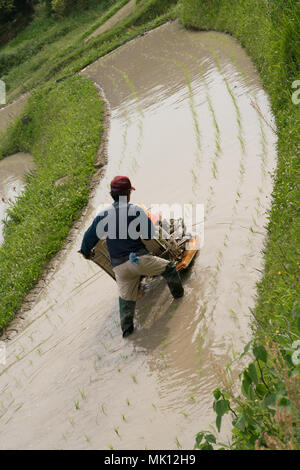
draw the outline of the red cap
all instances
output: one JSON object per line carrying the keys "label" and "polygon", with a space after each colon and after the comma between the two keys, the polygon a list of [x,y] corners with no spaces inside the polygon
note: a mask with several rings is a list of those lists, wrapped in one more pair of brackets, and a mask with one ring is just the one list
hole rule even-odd
{"label": "red cap", "polygon": [[132,186],[129,178],[125,176],[116,176],[111,182],[111,189],[116,191],[131,190],[135,190],[134,186],[133,188]]}

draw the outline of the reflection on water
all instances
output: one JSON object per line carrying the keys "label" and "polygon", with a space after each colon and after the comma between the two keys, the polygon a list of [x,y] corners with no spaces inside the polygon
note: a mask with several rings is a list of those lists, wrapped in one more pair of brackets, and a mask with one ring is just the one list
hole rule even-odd
{"label": "reflection on water", "polygon": [[7,208],[11,207],[23,190],[26,184],[26,173],[30,170],[34,168],[34,162],[33,157],[29,154],[19,153],[0,160],[0,245],[3,240],[3,236],[2,232],[3,228],[3,220],[5,216]]}

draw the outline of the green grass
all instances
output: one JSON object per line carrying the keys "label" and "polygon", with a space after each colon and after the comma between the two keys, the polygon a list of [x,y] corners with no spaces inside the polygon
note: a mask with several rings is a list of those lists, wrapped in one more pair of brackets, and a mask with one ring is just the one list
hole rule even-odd
{"label": "green grass", "polygon": [[[116,2],[109,0],[100,3],[99,10],[91,8],[82,12],[75,11],[70,17],[58,20],[53,25],[51,20],[46,16],[46,12],[42,9],[32,24],[25,29],[20,40],[19,36],[0,51],[0,78],[5,81],[9,100],[14,99],[22,93],[28,91],[49,80],[76,73],[87,65],[137,36],[160,25],[168,20],[176,17],[176,10],[171,8],[176,6],[178,0],[146,0],[126,18],[109,30],[92,39],[85,43],[83,39],[119,8],[125,4],[123,0]],[[98,13],[99,19],[95,24],[95,17]],[[113,7],[107,9],[113,2]]]}
{"label": "green grass", "polygon": [[124,4],[124,0],[106,0],[99,2],[93,2],[88,10],[75,10],[72,14],[65,18],[57,18],[50,16],[45,6],[40,5],[32,21],[16,38],[0,49],[0,78],[6,82],[8,94],[16,88],[20,86],[22,91],[26,82],[33,83],[35,74],[43,67],[49,67],[54,60],[57,53],[63,52],[69,48],[73,49],[76,44],[80,44],[86,32],[93,29],[100,22],[105,20]]}
{"label": "green grass", "polygon": [[[34,92],[31,96],[24,111],[31,121],[23,125],[20,118],[11,126],[1,142],[0,151],[2,157],[20,151],[30,152],[34,157],[36,168],[28,177],[28,183],[26,189],[13,208],[8,211],[8,219],[4,227],[4,241],[0,249],[0,293],[1,297],[0,314],[0,329],[4,327],[13,317],[23,300],[42,272],[44,267],[52,257],[61,247],[73,223],[77,219],[88,200],[90,178],[95,170],[94,165],[99,145],[102,128],[103,105],[99,98],[97,90],[89,80],[80,76],[76,76],[53,86],[47,85]],[[56,185],[56,180],[65,177],[64,184]]]}
{"label": "green grass", "polygon": [[[292,82],[300,78],[300,8],[299,3],[287,0],[184,0],[181,3],[181,20],[186,27],[201,30],[215,30],[231,34],[246,48],[260,74],[263,85],[269,96],[276,121],[278,140],[278,165],[275,177],[272,206],[269,216],[267,241],[265,245],[265,268],[263,277],[258,286],[258,294],[256,306],[253,312],[254,318],[252,326],[254,347],[261,347],[268,351],[267,360],[256,359],[256,368],[261,368],[258,382],[254,374],[254,366],[251,366],[252,377],[247,368],[242,373],[243,384],[241,396],[234,399],[229,395],[215,397],[215,407],[227,414],[226,401],[230,398],[235,401],[237,416],[233,420],[233,448],[249,449],[254,447],[289,446],[300,447],[300,409],[290,391],[290,382],[296,382],[299,375],[299,367],[292,362],[293,341],[300,338],[300,212],[300,161],[299,156],[300,106],[292,103]],[[291,430],[284,432],[280,419],[283,403],[292,416],[295,436],[291,436]],[[281,369],[287,373],[286,377],[281,376],[276,366],[280,354],[284,358]],[[273,351],[268,341],[274,341]],[[265,437],[264,433],[272,437]]]}

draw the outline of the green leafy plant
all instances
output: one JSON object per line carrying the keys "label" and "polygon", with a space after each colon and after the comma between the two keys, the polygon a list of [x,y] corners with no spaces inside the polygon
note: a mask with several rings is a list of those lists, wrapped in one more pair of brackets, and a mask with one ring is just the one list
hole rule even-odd
{"label": "green leafy plant", "polygon": [[212,434],[208,432],[204,431],[205,432],[200,432],[196,435],[194,449],[203,450],[214,450],[213,444],[216,444],[216,437]]}

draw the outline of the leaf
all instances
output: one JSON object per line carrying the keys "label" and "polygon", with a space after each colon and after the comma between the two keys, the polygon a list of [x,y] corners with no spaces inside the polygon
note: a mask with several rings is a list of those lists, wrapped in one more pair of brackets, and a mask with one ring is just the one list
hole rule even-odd
{"label": "leaf", "polygon": [[200,450],[214,450],[212,445],[207,443],[205,443],[200,446]]}
{"label": "leaf", "polygon": [[205,440],[208,442],[212,443],[216,443],[216,437],[212,434],[209,434],[205,435]]}
{"label": "leaf", "polygon": [[228,412],[229,410],[229,401],[223,399],[218,401],[214,403],[214,409],[216,413],[218,416],[222,416]]}
{"label": "leaf", "polygon": [[268,361],[267,360],[267,353],[264,347],[264,346],[260,345],[262,346],[254,346],[253,349],[253,353],[256,359],[258,360],[262,360],[264,362]]}
{"label": "leaf", "polygon": [[215,389],[217,390],[214,390],[213,394],[215,399],[217,400],[221,397],[221,393],[219,389]]}
{"label": "leaf", "polygon": [[251,363],[248,368],[248,371],[250,376],[252,380],[255,384],[256,385],[258,385],[258,379],[257,374],[256,367],[254,363]]}
{"label": "leaf", "polygon": [[261,399],[265,394],[266,394],[267,390],[266,386],[263,384],[258,384],[256,387],[256,392]]}
{"label": "leaf", "polygon": [[263,401],[263,405],[267,408],[272,409],[270,410],[275,410],[276,401],[277,397],[275,393],[271,393],[265,397]]}
{"label": "leaf", "polygon": [[248,411],[244,413],[244,417],[247,428],[250,424],[250,426],[255,427],[256,425],[255,421],[252,419],[249,413],[249,411]]}
{"label": "leaf", "polygon": [[236,421],[234,425],[236,428],[243,432],[245,430],[246,426],[246,424],[245,419],[243,413]]}
{"label": "leaf", "polygon": [[281,397],[279,401],[279,405],[282,407],[290,407],[290,399],[289,401],[288,397],[282,396],[284,397]]}
{"label": "leaf", "polygon": [[204,434],[205,433],[201,432],[197,434],[195,441],[195,447],[193,448],[199,448],[200,445],[203,438]]}
{"label": "leaf", "polygon": [[216,427],[217,425],[218,432],[220,432],[221,426],[222,417],[221,415],[217,415],[216,422]]}
{"label": "leaf", "polygon": [[252,399],[252,395],[250,391],[250,387],[252,383],[252,380],[247,370],[244,370],[243,374],[244,378],[242,382],[242,386],[241,388],[242,392],[246,397],[247,398]]}
{"label": "leaf", "polygon": [[249,342],[248,342],[244,348],[243,352],[240,356],[240,359],[244,357],[248,352],[252,341],[251,341]]}

